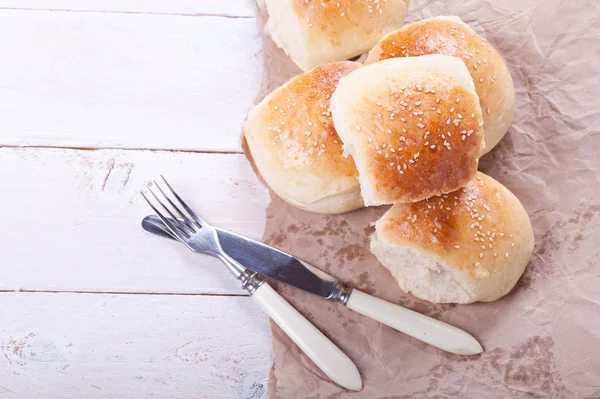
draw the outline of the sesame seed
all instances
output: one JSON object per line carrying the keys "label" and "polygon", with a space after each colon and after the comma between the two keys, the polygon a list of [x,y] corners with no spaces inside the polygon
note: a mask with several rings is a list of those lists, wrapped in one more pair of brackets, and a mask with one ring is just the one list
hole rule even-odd
{"label": "sesame seed", "polygon": [[419,102],[418,100],[415,104],[415,106],[420,106],[421,104],[420,100]]}
{"label": "sesame seed", "polygon": [[480,262],[476,262],[475,265],[477,267],[481,266],[480,265]]}
{"label": "sesame seed", "polygon": [[478,68],[476,64],[473,64],[473,67],[476,71]]}
{"label": "sesame seed", "polygon": [[314,125],[313,124],[313,122],[309,121],[308,124],[310,126]]}
{"label": "sesame seed", "polygon": [[460,245],[455,245],[456,250],[457,249],[460,249]]}
{"label": "sesame seed", "polygon": [[396,150],[392,147],[391,146],[390,150],[393,154],[395,151]]}
{"label": "sesame seed", "polygon": [[461,139],[463,142],[466,138],[466,136],[464,135],[462,135]]}
{"label": "sesame seed", "polygon": [[480,253],[479,256],[481,258],[483,258],[484,254],[483,256],[483,253]]}
{"label": "sesame seed", "polygon": [[372,143],[372,138],[368,138],[368,142],[371,143]]}
{"label": "sesame seed", "polygon": [[401,117],[400,120],[404,122],[407,120],[403,117]]}
{"label": "sesame seed", "polygon": [[490,112],[490,110],[489,106],[486,110],[486,111],[489,115]]}
{"label": "sesame seed", "polygon": [[435,102],[438,103],[440,102],[440,99],[438,98],[437,97]]}
{"label": "sesame seed", "polygon": [[380,102],[375,103],[379,106],[380,106],[383,104]]}
{"label": "sesame seed", "polygon": [[511,242],[511,247],[514,247],[515,245],[514,241],[512,244]]}
{"label": "sesame seed", "polygon": [[451,108],[450,111],[450,112],[454,112],[455,108]]}
{"label": "sesame seed", "polygon": [[437,147],[435,145],[431,145],[430,147],[431,149],[435,149]]}
{"label": "sesame seed", "polygon": [[506,259],[507,258],[509,257],[509,253],[507,251],[505,254]]}
{"label": "sesame seed", "polygon": [[479,82],[483,82],[484,80],[484,78],[480,78],[479,81]]}
{"label": "sesame seed", "polygon": [[459,103],[460,102],[460,98],[457,98],[456,101],[456,103]]}
{"label": "sesame seed", "polygon": [[387,143],[384,143],[382,146],[383,150],[384,149],[387,147]]}
{"label": "sesame seed", "polygon": [[382,154],[382,152],[383,151],[379,150],[378,149],[377,154]]}
{"label": "sesame seed", "polygon": [[340,17],[344,17],[345,15],[345,14],[343,11],[340,15]]}
{"label": "sesame seed", "polygon": [[390,134],[393,132],[389,129],[388,128],[386,132],[389,134]]}
{"label": "sesame seed", "polygon": [[436,112],[439,114],[441,114],[441,110],[439,109],[438,108]]}
{"label": "sesame seed", "polygon": [[394,166],[394,163],[390,163],[389,166]]}

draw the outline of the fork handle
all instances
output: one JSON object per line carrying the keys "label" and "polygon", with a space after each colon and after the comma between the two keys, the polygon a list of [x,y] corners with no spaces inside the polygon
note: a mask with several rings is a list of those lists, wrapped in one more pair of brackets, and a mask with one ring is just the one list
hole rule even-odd
{"label": "fork handle", "polygon": [[251,297],[322,371],[334,382],[347,389],[358,391],[362,389],[361,377],[354,363],[331,341],[272,288],[268,283],[264,282],[254,292]]}

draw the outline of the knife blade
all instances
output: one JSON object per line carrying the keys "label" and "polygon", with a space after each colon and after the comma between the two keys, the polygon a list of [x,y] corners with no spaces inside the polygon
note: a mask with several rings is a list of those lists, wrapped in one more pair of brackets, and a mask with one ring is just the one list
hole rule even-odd
{"label": "knife blade", "polygon": [[[224,230],[215,227],[223,250],[230,256],[252,271],[265,276],[327,299],[332,298],[341,283],[332,276],[311,265],[296,258],[291,255],[258,241]],[[153,214],[142,219],[142,228],[147,231],[167,238],[176,239],[158,217]]]}

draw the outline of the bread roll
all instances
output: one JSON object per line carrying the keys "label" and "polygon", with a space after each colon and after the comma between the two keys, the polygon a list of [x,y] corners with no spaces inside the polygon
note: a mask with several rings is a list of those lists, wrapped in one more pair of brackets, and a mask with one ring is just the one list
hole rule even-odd
{"label": "bread roll", "polygon": [[306,71],[320,64],[348,59],[366,52],[384,35],[402,26],[406,17],[409,0],[269,0],[265,0],[268,17],[266,31],[278,46],[283,49],[302,70]]}
{"label": "bread roll", "polygon": [[399,204],[392,207],[376,224],[376,230],[371,241],[371,250],[383,265],[388,268],[402,289],[422,299],[439,303],[471,303],[477,301],[493,301],[505,295],[514,287],[529,261],[534,247],[534,235],[528,216],[520,202],[509,190],[489,176],[478,173],[477,178],[459,190],[452,193],[411,204]]}
{"label": "bread roll", "polygon": [[407,25],[381,39],[370,52],[365,63],[371,63],[390,58],[397,57],[419,56],[429,54],[441,54],[460,57],[467,66],[475,84],[481,107],[483,111],[485,146],[482,155],[490,151],[501,139],[506,134],[514,115],[514,88],[512,79],[505,63],[496,50],[495,50],[458,17],[434,17]]}
{"label": "bread roll", "polygon": [[340,78],[358,68],[360,64],[346,61],[324,65],[295,77],[269,95],[250,111],[244,126],[244,134],[250,151],[256,166],[262,177],[275,193],[291,204],[303,209],[318,213],[340,213],[363,207],[356,168],[352,159],[343,156],[342,143],[333,125],[329,108],[331,96]]}
{"label": "bread roll", "polygon": [[367,206],[417,201],[431,196],[454,191],[474,178],[478,164],[478,156],[483,144],[481,111],[472,80],[464,63],[458,58],[440,55],[429,55],[421,57],[396,58],[364,66],[341,79],[331,101],[332,116],[336,128],[344,144],[344,150],[353,156],[358,169],[362,196]]}

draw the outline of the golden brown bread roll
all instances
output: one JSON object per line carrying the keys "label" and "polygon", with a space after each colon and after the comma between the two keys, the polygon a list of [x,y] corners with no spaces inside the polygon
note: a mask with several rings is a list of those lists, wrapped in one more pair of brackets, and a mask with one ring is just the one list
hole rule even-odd
{"label": "golden brown bread roll", "polygon": [[352,155],[358,169],[362,196],[367,206],[417,201],[428,197],[453,191],[464,185],[474,177],[478,166],[478,156],[483,144],[481,108],[471,78],[464,63],[458,58],[440,55],[429,55],[421,57],[395,58],[364,66],[341,79],[331,101],[332,117],[337,131],[344,143],[344,150]]}
{"label": "golden brown bread roll", "polygon": [[303,209],[318,213],[340,213],[363,207],[363,202],[360,193],[357,170],[352,159],[343,156],[342,143],[333,125],[330,110],[330,98],[340,79],[361,65],[357,63],[346,61],[319,66],[310,71],[295,77],[269,95],[250,111],[244,126],[244,134],[256,167],[265,181],[276,194],[291,204]]}
{"label": "golden brown bread roll", "polygon": [[522,274],[532,254],[534,243],[533,231],[527,214],[520,202],[507,188],[483,173],[478,173],[476,178],[464,187],[452,193],[411,204],[396,204],[376,223],[376,232],[372,237],[371,250],[383,265],[388,268],[402,289],[422,299],[439,303],[469,303],[477,301],[493,301],[507,294],[514,286]]}
{"label": "golden brown bread roll", "polygon": [[395,57],[419,56],[429,54],[441,54],[459,57],[464,61],[473,79],[483,112],[485,145],[482,155],[490,151],[501,139],[506,133],[514,116],[514,89],[513,82],[507,67],[501,56],[483,39],[458,17],[434,17],[406,25],[400,29],[382,38],[369,53],[366,63],[371,63]]}
{"label": "golden brown bread roll", "polygon": [[268,16],[266,31],[278,46],[283,49],[302,70],[306,71],[320,64],[348,59],[366,52],[384,35],[402,26],[406,17],[409,0],[265,0]]}

